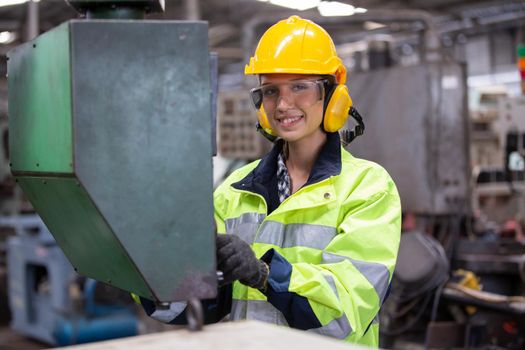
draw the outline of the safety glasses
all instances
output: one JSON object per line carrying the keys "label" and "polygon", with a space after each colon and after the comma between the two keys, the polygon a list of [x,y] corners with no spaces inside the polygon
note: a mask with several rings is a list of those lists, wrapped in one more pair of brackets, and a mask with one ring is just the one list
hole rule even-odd
{"label": "safety glasses", "polygon": [[266,111],[274,111],[279,102],[279,99],[283,98],[289,102],[293,101],[296,106],[302,108],[306,108],[323,99],[325,94],[325,87],[328,83],[328,79],[321,79],[317,80],[296,80],[275,84],[268,84],[255,88],[250,91],[253,104],[256,109],[261,109],[262,106]]}

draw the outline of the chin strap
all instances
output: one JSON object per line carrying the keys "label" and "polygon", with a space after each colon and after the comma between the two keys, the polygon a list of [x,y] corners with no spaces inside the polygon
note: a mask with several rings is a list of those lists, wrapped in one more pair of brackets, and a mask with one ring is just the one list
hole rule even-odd
{"label": "chin strap", "polygon": [[357,110],[352,106],[349,111],[349,116],[351,116],[357,123],[352,130],[345,129],[341,131],[342,142],[346,146],[352,142],[355,138],[363,134],[365,129],[365,125],[364,124],[363,119]]}
{"label": "chin strap", "polygon": [[273,143],[279,138],[266,132],[259,122],[257,122],[256,127],[257,132],[261,133],[266,139]]}

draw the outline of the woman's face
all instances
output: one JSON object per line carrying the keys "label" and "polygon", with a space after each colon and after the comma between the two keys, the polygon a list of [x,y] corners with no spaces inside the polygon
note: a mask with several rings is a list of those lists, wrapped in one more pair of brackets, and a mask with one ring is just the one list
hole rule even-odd
{"label": "woman's face", "polygon": [[317,133],[323,133],[321,126],[323,119],[323,106],[324,94],[323,85],[318,81],[322,78],[317,75],[291,74],[266,74],[261,76],[261,85],[262,103],[272,129],[280,137],[289,142],[293,142],[305,139]]}

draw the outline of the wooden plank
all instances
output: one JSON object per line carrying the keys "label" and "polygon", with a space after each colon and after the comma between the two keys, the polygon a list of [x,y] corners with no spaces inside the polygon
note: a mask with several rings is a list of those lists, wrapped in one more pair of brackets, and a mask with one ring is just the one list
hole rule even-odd
{"label": "wooden plank", "polygon": [[244,350],[248,349],[253,350],[287,350],[292,349],[311,350],[328,349],[333,350],[366,349],[366,348],[346,343],[342,341],[312,333],[264,323],[255,321],[240,321],[221,323],[207,326],[200,332],[190,332],[186,329],[146,335],[88,344],[59,348],[70,350],[93,350],[97,349],[112,350],[170,350],[174,349],[181,350]]}

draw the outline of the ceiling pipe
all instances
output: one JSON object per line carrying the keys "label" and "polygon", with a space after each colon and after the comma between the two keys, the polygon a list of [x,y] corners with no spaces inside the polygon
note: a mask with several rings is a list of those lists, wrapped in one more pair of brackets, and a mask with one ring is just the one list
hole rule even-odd
{"label": "ceiling pipe", "polygon": [[201,16],[199,2],[198,0],[186,0],[184,1],[186,14],[186,19],[192,21],[196,21],[201,19]]}
{"label": "ceiling pipe", "polygon": [[32,0],[27,1],[27,9],[26,30],[25,41],[29,41],[35,38],[39,35],[39,12],[38,3]]}

